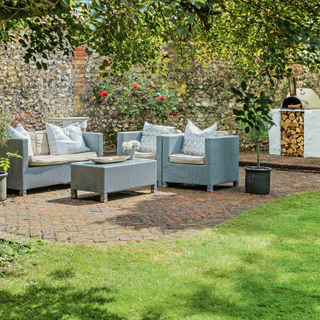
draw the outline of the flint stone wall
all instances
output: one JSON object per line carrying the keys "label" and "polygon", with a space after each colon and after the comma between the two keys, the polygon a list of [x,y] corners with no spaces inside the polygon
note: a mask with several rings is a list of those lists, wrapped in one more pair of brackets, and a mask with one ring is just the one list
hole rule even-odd
{"label": "flint stone wall", "polygon": [[[22,47],[18,44],[6,47],[0,45],[0,107],[6,115],[10,115],[13,126],[20,122],[30,130],[45,129],[45,120],[50,117],[86,116],[90,118],[87,131],[104,132],[106,147],[115,148],[116,132],[141,129],[145,119],[154,124],[159,121],[150,113],[147,119],[143,117],[132,117],[121,113],[122,106],[118,106],[116,96],[97,101],[92,94],[92,88],[100,82],[100,72],[99,67],[103,59],[95,55],[87,56],[83,47],[76,48],[75,57],[65,57],[58,53],[48,53],[48,70],[38,70],[33,60],[28,64],[24,64]],[[180,105],[180,111],[177,117],[169,117],[167,123],[183,130],[189,118],[202,129],[217,121],[218,130],[224,130],[232,134],[239,134],[241,150],[253,150],[254,146],[241,131],[234,127],[234,118],[232,111],[234,104],[229,95],[225,95],[228,79],[224,79],[224,84],[215,88],[217,94],[209,97],[199,85],[198,91],[192,95],[183,81],[174,81],[151,75],[140,69],[135,70],[137,77],[144,77],[149,79],[155,91],[165,84],[171,90],[177,92]],[[301,68],[297,66],[295,72],[298,77],[298,86],[310,87],[319,94],[319,75],[311,75]],[[268,150],[268,140],[264,139],[262,146],[263,150]],[[287,89],[279,91],[279,97],[285,97]],[[193,74],[201,79],[201,74]],[[310,83],[305,83],[308,78]],[[278,108],[278,104],[273,107]]]}
{"label": "flint stone wall", "polygon": [[90,59],[89,60],[82,47],[76,49],[74,57],[66,57],[58,53],[56,54],[52,53],[48,54],[47,70],[38,70],[34,61],[32,61],[28,64],[25,63],[23,57],[24,50],[19,44],[7,46],[7,51],[4,46],[0,46],[0,107],[7,116],[11,116],[11,121],[14,125],[18,122],[22,122],[27,128],[37,130],[45,128],[45,120],[53,116],[66,117],[75,115],[75,109],[80,105],[80,97],[87,87],[95,83],[99,74],[96,68],[96,58]]}

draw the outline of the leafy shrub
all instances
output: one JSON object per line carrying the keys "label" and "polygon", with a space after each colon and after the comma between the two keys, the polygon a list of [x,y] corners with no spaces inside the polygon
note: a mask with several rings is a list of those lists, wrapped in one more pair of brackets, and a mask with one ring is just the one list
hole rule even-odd
{"label": "leafy shrub", "polygon": [[[127,73],[129,74],[119,76],[119,78],[116,77],[110,80],[107,78],[101,78],[100,83],[92,89],[94,97],[98,100],[105,98],[98,93],[108,92],[108,97],[105,99],[110,99],[115,106],[117,107],[119,112],[125,115],[136,117],[146,115],[151,113],[157,120],[163,124],[168,119],[168,115],[178,111],[178,103],[176,94],[168,89],[165,85],[158,90],[153,89],[153,85],[150,80],[136,77],[135,73]],[[121,85],[118,84],[120,80]]]}
{"label": "leafy shrub", "polygon": [[[12,261],[19,256],[27,254],[30,254],[42,248],[44,244],[44,241],[40,239],[31,239],[30,241],[26,242],[13,243],[5,240],[6,241],[0,241],[0,268],[6,266],[7,265]],[[0,277],[2,273],[0,269],[0,270]]]}

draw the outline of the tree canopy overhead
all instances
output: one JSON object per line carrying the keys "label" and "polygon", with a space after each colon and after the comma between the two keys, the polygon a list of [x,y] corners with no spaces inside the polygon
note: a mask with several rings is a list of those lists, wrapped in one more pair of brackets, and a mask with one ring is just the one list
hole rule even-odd
{"label": "tree canopy overhead", "polygon": [[31,0],[27,1],[10,0],[0,1],[0,20],[23,19],[38,16],[42,17],[47,14],[51,14],[54,10],[54,9],[58,9],[63,10],[64,8],[63,2],[59,0]]}
{"label": "tree canopy overhead", "polygon": [[[6,44],[15,40],[15,35],[20,34],[19,42],[26,48],[25,61],[32,59],[38,62],[36,66],[46,68],[47,53],[55,49],[63,51],[66,56],[72,54],[73,47],[86,44],[88,55],[94,50],[102,56],[112,57],[112,70],[128,70],[132,64],[140,63],[148,68],[158,69],[162,59],[161,45],[169,42],[172,47],[179,55],[181,63],[186,64],[193,59],[211,61],[215,59],[230,59],[249,75],[255,65],[259,65],[267,75],[282,77],[288,73],[287,64],[292,61],[308,67],[312,70],[317,70],[320,62],[319,57],[320,8],[317,0],[214,0],[164,0],[160,1],[150,0],[23,0],[0,0],[0,42]],[[108,65],[106,60],[101,69]]]}

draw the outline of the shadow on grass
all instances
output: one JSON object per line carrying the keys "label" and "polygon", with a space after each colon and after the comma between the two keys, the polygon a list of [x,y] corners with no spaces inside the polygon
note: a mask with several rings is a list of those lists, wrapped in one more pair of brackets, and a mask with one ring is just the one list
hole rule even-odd
{"label": "shadow on grass", "polygon": [[53,277],[53,279],[57,280],[65,278],[71,278],[75,276],[75,274],[74,270],[67,268],[66,269],[62,269],[56,270],[51,273],[50,274],[51,277]]}
{"label": "shadow on grass", "polygon": [[0,290],[0,316],[12,319],[94,319],[125,320],[127,317],[115,314],[115,313],[108,311],[108,304],[115,301],[116,293],[107,287],[94,287],[87,290],[81,290],[68,286],[53,287],[48,285],[29,285],[23,292],[16,294],[12,294],[4,290]]}
{"label": "shadow on grass", "polygon": [[[193,281],[184,283],[185,287],[192,288],[192,292],[187,293],[181,292],[172,295],[170,299],[157,306],[154,304],[146,307],[141,319],[146,320],[175,319],[279,319],[320,319],[320,314],[318,308],[320,300],[319,294],[311,291],[302,289],[298,283],[291,282],[284,284],[279,281],[277,272],[270,273],[268,272],[258,273],[245,271],[243,268],[238,268],[233,275],[229,273],[230,278],[234,278],[235,273],[239,273],[237,281],[234,285],[223,289],[223,285],[220,283],[205,284]],[[167,314],[174,315],[171,317]]]}
{"label": "shadow on grass", "polygon": [[[278,276],[284,271],[277,266],[266,268],[258,268],[271,258],[267,252],[251,260],[249,267],[244,261],[241,266],[228,270],[229,264],[225,266],[226,270],[222,273],[221,266],[214,266],[202,271],[198,269],[194,279],[187,275],[170,278],[168,286],[160,289],[161,298],[152,290],[145,296],[149,298],[142,301],[137,308],[137,295],[131,292],[127,292],[125,287],[118,289],[114,289],[108,286],[95,286],[85,290],[78,286],[67,284],[62,280],[53,284],[35,284],[24,287],[22,292],[15,294],[5,290],[0,290],[0,318],[5,316],[10,319],[96,319],[123,320],[132,319],[124,310],[135,309],[136,319],[146,320],[207,319],[275,319],[286,319],[295,320],[320,318],[319,310],[320,296],[317,289],[319,281],[315,279],[310,275],[300,280],[293,278],[284,281]],[[57,269],[49,275],[54,278],[73,273],[71,269]],[[297,254],[291,262],[297,264],[301,264],[301,256]],[[84,278],[84,288],[89,284]],[[111,304],[113,309],[118,311],[110,312]],[[234,256],[242,256],[239,252]]]}

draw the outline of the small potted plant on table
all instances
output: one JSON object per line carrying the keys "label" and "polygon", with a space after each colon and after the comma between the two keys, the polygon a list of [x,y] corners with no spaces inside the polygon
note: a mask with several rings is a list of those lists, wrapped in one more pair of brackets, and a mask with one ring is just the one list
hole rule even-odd
{"label": "small potted plant on table", "polygon": [[132,140],[132,141],[123,142],[122,144],[123,150],[125,155],[130,156],[129,160],[133,160],[135,157],[135,155],[136,149],[137,151],[140,145],[140,142],[136,140]]}
{"label": "small potted plant on table", "polygon": [[257,165],[245,167],[245,189],[247,193],[266,194],[270,193],[270,180],[271,168],[260,166],[260,144],[262,139],[266,137],[271,126],[275,125],[270,114],[270,110],[269,106],[274,102],[272,100],[266,97],[264,92],[260,92],[260,97],[253,93],[250,93],[250,86],[247,93],[247,85],[245,81],[242,81],[241,86],[242,91],[232,88],[231,89],[234,94],[237,98],[236,103],[243,103],[243,109],[233,109],[233,112],[236,116],[236,126],[239,128],[244,129],[245,133],[250,139],[254,141],[256,147],[257,161]]}

